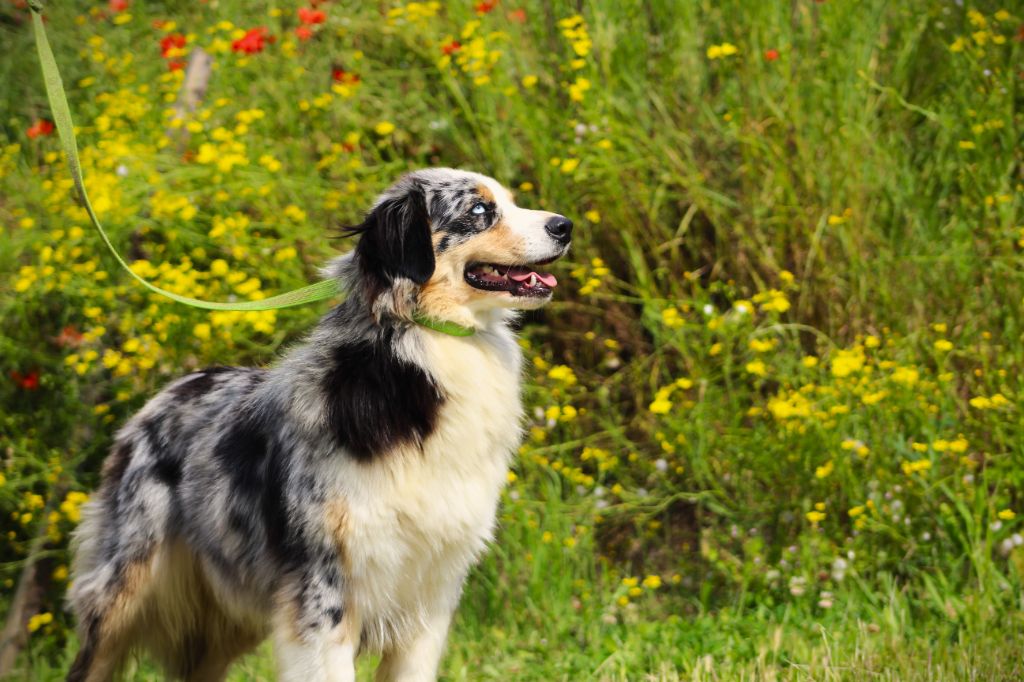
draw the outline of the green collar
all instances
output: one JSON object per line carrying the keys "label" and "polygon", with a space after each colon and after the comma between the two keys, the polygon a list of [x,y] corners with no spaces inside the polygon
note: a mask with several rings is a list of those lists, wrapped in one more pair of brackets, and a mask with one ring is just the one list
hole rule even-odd
{"label": "green collar", "polygon": [[418,313],[413,313],[412,319],[418,324],[438,332],[457,337],[468,337],[474,335],[476,330],[450,321],[438,320],[424,316]]}

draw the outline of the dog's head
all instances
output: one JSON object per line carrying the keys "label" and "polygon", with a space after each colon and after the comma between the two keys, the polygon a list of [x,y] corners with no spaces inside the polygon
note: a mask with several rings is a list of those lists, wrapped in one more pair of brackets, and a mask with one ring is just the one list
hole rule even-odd
{"label": "dog's head", "polygon": [[407,318],[416,311],[427,317],[478,327],[495,309],[533,309],[549,301],[558,280],[541,268],[565,254],[569,249],[573,224],[567,217],[549,212],[518,208],[510,191],[488,176],[452,169],[440,168],[416,171],[404,176],[380,196],[363,223],[350,229],[350,233],[360,235],[352,263],[364,294],[375,315],[389,314]]}

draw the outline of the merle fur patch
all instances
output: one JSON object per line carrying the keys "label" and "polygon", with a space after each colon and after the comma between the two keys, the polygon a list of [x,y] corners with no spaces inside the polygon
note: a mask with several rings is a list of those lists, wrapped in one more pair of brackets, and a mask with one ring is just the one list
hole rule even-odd
{"label": "merle fur patch", "polygon": [[294,565],[304,562],[304,555],[290,520],[285,497],[288,469],[282,452],[275,438],[267,433],[277,433],[250,414],[241,416],[215,446],[213,453],[226,475],[230,477],[237,497],[229,514],[229,524],[239,532],[249,531],[245,538],[249,543],[254,540],[251,531],[261,526],[268,549],[285,564]]}
{"label": "merle fur patch", "polygon": [[183,401],[189,401],[206,394],[215,386],[215,376],[227,372],[239,372],[239,368],[234,368],[222,366],[212,366],[201,371],[180,383],[171,390],[171,394]]}

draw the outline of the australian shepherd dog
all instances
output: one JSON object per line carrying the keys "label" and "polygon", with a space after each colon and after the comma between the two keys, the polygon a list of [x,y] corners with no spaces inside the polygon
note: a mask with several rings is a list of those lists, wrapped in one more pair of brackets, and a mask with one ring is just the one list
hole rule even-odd
{"label": "australian shepherd dog", "polygon": [[517,207],[510,192],[489,176],[445,168],[411,172],[381,195],[362,223],[349,231],[359,239],[353,251],[332,261],[325,273],[339,280],[348,297],[322,319],[309,336],[269,368],[214,367],[183,376],[156,395],[120,429],[76,536],[70,604],[79,621],[80,650],[67,679],[95,681],[113,678],[132,651],[148,651],[175,679],[222,680],[233,660],[271,636],[282,681],[313,682],[355,680],[355,657],[363,650],[382,654],[377,680],[435,680],[450,622],[468,572],[492,538],[500,494],[521,436],[521,354],[511,325],[518,310],[538,308],[549,301],[557,280],[540,268],[567,253],[573,224],[562,215]]}

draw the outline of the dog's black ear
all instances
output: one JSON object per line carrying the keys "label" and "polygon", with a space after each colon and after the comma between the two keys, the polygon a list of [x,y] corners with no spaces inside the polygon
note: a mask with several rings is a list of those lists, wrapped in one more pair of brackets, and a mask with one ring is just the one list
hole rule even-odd
{"label": "dog's black ear", "polygon": [[428,281],[435,269],[435,260],[425,196],[421,187],[414,186],[403,194],[384,200],[369,213],[363,223],[349,230],[351,234],[362,234],[355,250],[365,274],[375,276],[389,286],[396,277],[403,277],[421,285]]}

